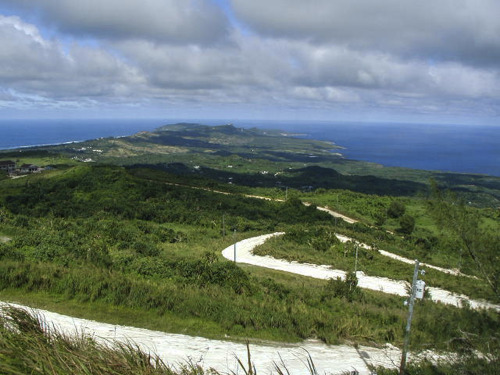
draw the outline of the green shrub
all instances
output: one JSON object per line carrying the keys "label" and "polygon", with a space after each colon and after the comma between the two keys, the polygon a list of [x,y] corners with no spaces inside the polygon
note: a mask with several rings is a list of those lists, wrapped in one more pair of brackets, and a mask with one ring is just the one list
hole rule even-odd
{"label": "green shrub", "polygon": [[329,279],[326,285],[323,290],[322,296],[322,300],[326,300],[330,298],[342,298],[348,300],[350,303],[354,300],[359,300],[362,298],[363,294],[361,290],[358,286],[358,280],[354,272],[346,274],[345,280],[342,280],[339,276],[335,279]]}
{"label": "green shrub", "polygon": [[415,218],[411,216],[406,214],[400,217],[400,232],[406,235],[409,235],[414,231],[415,227]]}
{"label": "green shrub", "polygon": [[388,209],[387,210],[387,215],[392,218],[398,218],[405,214],[406,209],[404,205],[404,204],[399,201],[393,200],[395,201],[392,201]]}

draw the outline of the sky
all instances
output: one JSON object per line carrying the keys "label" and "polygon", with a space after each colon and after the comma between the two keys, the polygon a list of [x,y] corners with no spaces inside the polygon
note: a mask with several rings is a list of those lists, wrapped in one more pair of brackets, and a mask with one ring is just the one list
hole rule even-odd
{"label": "sky", "polygon": [[194,0],[0,0],[0,118],[178,118],[300,120],[487,124],[500,125],[500,1],[494,0]]}

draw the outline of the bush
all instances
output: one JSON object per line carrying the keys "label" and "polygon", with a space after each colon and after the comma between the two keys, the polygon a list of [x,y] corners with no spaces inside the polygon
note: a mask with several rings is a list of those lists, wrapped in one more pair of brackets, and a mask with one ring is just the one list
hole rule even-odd
{"label": "bush", "polygon": [[329,279],[326,286],[324,287],[321,299],[324,301],[331,298],[342,298],[346,299],[350,302],[356,299],[360,299],[362,296],[362,292],[358,286],[358,280],[354,272],[346,274],[346,278],[344,282],[339,276],[337,279]]}
{"label": "bush", "polygon": [[385,223],[387,219],[387,213],[384,211],[379,211],[374,214],[375,221],[375,225],[379,227],[383,226]]}
{"label": "bush", "polygon": [[323,226],[321,227],[316,226],[311,229],[305,229],[301,226],[302,227],[296,227],[287,231],[283,238],[285,241],[289,241],[294,242],[298,244],[304,245],[308,245],[316,250],[325,252],[325,251],[329,250],[332,246],[340,244],[340,240],[335,236],[335,234],[330,227]]}
{"label": "bush", "polygon": [[136,241],[132,244],[132,248],[139,254],[145,256],[149,256],[153,257],[158,256],[160,252],[156,244],[150,242],[142,241],[138,240],[140,241]]}
{"label": "bush", "polygon": [[401,202],[397,201],[392,201],[388,209],[387,210],[387,215],[392,218],[398,218],[404,215],[405,211],[406,211],[405,207]]}
{"label": "bush", "polygon": [[410,235],[413,231],[415,227],[415,220],[412,216],[408,215],[405,215],[401,217],[400,222],[400,232],[406,235]]}

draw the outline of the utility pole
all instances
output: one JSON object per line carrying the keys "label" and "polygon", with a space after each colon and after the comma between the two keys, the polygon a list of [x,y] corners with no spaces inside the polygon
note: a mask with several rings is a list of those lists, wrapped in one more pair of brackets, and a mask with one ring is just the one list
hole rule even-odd
{"label": "utility pole", "polygon": [[358,246],[359,248],[358,244],[355,244],[355,251],[356,249],[355,256],[355,267],[354,272],[357,278],[357,271],[358,255]]}
{"label": "utility pole", "polygon": [[416,292],[416,285],[418,277],[419,261],[415,259],[415,266],[412,284],[411,293],[409,304],[409,310],[406,328],[405,331],[404,344],[402,354],[400,369],[399,375],[405,375],[405,369],[406,365],[408,348],[409,344],[410,331],[413,313],[413,310]]}
{"label": "utility pole", "polygon": [[222,230],[223,236],[224,238],[226,233],[225,230],[225,214],[223,214],[222,219]]}
{"label": "utility pole", "polygon": [[234,249],[234,261],[236,264],[236,254],[237,250],[236,235],[236,230],[235,228],[233,233]]}

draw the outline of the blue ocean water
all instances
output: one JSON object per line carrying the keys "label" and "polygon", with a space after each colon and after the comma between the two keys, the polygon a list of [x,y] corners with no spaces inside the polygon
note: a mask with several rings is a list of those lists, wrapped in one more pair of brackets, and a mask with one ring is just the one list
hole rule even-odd
{"label": "blue ocean water", "polygon": [[346,158],[351,159],[375,162],[383,165],[450,172],[487,174],[500,177],[500,126],[424,124],[390,123],[318,122],[305,122],[275,121],[271,122],[247,121],[242,125],[286,130],[301,133],[306,138],[330,141],[345,148],[340,151]]}
{"label": "blue ocean water", "polygon": [[374,162],[387,166],[396,166],[417,169],[433,170],[466,173],[479,173],[500,176],[500,126],[445,125],[419,124],[385,124],[351,123],[333,124],[313,124],[295,127],[296,130],[306,133],[307,138],[327,140],[346,148],[341,151],[346,158]]}
{"label": "blue ocean water", "polygon": [[[278,129],[300,133],[306,138],[330,141],[345,148],[341,150],[345,158],[375,162],[387,166],[396,166],[420,169],[472,173],[479,173],[500,176],[500,126],[485,126],[361,123],[307,122],[290,121],[218,120],[191,120],[187,122],[196,122],[211,125],[224,124],[232,121],[236,127],[256,127],[266,129]],[[5,149],[38,145],[55,144],[92,139],[103,137],[131,135],[139,131],[152,130],[162,125],[176,123],[183,120],[171,119],[162,120],[156,119],[128,119],[126,120],[0,120],[0,149]]]}
{"label": "blue ocean water", "polygon": [[130,135],[140,131],[152,130],[155,128],[171,122],[168,121],[164,123],[157,119],[138,120],[134,119],[116,120],[63,120],[59,119],[55,120],[0,120],[0,149],[8,149],[21,147],[47,145],[61,144],[61,143],[82,141],[104,137],[116,137]]}

